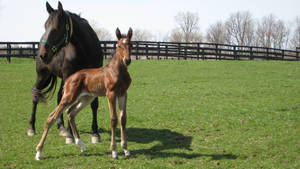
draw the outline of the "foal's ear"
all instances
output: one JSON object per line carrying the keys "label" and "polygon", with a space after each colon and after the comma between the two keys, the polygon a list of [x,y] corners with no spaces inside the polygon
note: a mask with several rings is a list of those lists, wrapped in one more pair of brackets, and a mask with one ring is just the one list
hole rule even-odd
{"label": "foal's ear", "polygon": [[64,12],[62,5],[60,1],[58,3],[58,10],[59,14],[63,14],[63,10]]}
{"label": "foal's ear", "polygon": [[121,33],[118,27],[116,30],[116,35],[119,41],[122,37]]}
{"label": "foal's ear", "polygon": [[130,26],[127,36],[130,40],[132,36],[132,34],[133,32],[131,27]]}
{"label": "foal's ear", "polygon": [[49,14],[54,11],[54,10],[48,2],[46,2],[46,8]]}

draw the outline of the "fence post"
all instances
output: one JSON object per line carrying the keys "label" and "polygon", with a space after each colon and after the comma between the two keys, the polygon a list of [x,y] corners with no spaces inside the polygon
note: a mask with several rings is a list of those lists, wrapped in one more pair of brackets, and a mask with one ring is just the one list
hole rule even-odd
{"label": "fence post", "polygon": [[139,44],[140,43],[136,42],[136,60],[138,60],[138,55],[139,57],[138,53],[139,49]]}
{"label": "fence post", "polygon": [[216,60],[218,60],[218,58],[221,59],[219,58],[218,49],[218,44],[215,44],[216,48]]}
{"label": "fence post", "polygon": [[178,54],[177,59],[179,60],[180,59],[181,49],[181,43],[178,43]]}
{"label": "fence post", "polygon": [[166,60],[168,60],[168,44],[167,43],[165,47],[166,49],[166,53],[165,51],[166,56]]}
{"label": "fence post", "polygon": [[184,59],[187,60],[187,43],[184,48]]}
{"label": "fence post", "polygon": [[148,48],[148,44],[146,44],[146,59],[149,60]]}
{"label": "fence post", "polygon": [[282,50],[282,58],[280,59],[284,60],[284,52],[286,51]]}
{"label": "fence post", "polygon": [[104,58],[107,59],[107,53],[106,55],[107,51],[107,45],[105,41],[104,43]]}
{"label": "fence post", "polygon": [[271,59],[269,57],[269,48],[267,48],[267,60]]}
{"label": "fence post", "polygon": [[200,43],[197,43],[197,60],[199,60],[200,54]]}
{"label": "fence post", "polygon": [[253,60],[253,47],[250,47],[250,60]]}
{"label": "fence post", "polygon": [[32,53],[33,59],[36,59],[35,47],[35,43],[32,43]]}
{"label": "fence post", "polygon": [[10,59],[11,55],[11,44],[8,43],[7,46],[7,53],[6,51],[7,55],[7,59],[10,64],[11,61],[11,57]]}
{"label": "fence post", "polygon": [[300,48],[298,47],[296,47],[296,51],[297,61],[299,61],[299,50]]}
{"label": "fence post", "polygon": [[234,60],[237,60],[237,55],[236,46],[233,46],[233,47]]}
{"label": "fence post", "polygon": [[157,42],[158,47],[157,50],[158,48],[157,55],[157,59],[160,60],[160,42]]}

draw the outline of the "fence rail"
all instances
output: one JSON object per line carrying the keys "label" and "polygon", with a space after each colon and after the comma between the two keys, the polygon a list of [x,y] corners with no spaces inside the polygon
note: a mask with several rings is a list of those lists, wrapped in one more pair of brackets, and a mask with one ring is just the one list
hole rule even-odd
{"label": "fence rail", "polygon": [[[220,60],[278,60],[299,61],[299,47],[295,50],[288,50],[272,48],[268,48],[251,46],[241,46],[221,44],[207,43],[185,43],[163,42],[141,41],[132,41],[132,58],[138,59],[172,59],[183,60],[190,59],[205,60],[209,59]],[[10,63],[10,57],[35,58],[39,46],[39,42],[0,42],[0,57],[6,57]],[[105,58],[109,58],[113,52],[116,46],[116,41],[100,41],[99,44],[102,48],[105,54]]]}

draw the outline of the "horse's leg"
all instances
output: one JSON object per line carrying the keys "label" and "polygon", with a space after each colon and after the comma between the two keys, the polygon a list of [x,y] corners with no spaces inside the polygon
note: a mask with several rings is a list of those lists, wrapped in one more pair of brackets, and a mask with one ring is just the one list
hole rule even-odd
{"label": "horse's leg", "polygon": [[57,108],[49,115],[45,125],[43,134],[41,139],[39,143],[36,148],[37,153],[36,154],[35,159],[37,160],[41,160],[42,156],[42,150],[44,145],[45,139],[46,141],[47,134],[50,128],[53,124],[58,118],[62,113],[67,105],[68,104],[59,104]]}
{"label": "horse's leg", "polygon": [[81,148],[81,152],[85,152],[86,151],[86,147],[83,144],[80,138],[80,137],[75,121],[75,117],[85,106],[91,102],[94,98],[92,97],[86,96],[88,97],[81,98],[79,102],[75,104],[69,109],[68,113],[68,117],[70,124],[71,127],[75,138],[75,143]]}
{"label": "horse's leg", "polygon": [[[64,126],[63,113],[60,114],[62,115],[60,115],[58,120],[57,121],[57,127],[59,130],[59,135],[62,136],[67,136],[68,134],[68,133]],[[61,81],[60,89],[59,90],[57,96],[57,104],[58,106],[60,102],[62,97],[63,87],[63,81]]]}
{"label": "horse's leg", "polygon": [[99,143],[100,141],[100,136],[98,132],[97,118],[98,102],[98,98],[96,97],[91,104],[92,111],[93,115],[92,128],[92,133],[93,131],[91,142],[94,143]]}
{"label": "horse's leg", "polygon": [[112,158],[117,159],[118,159],[118,155],[116,149],[115,132],[117,123],[116,108],[116,98],[114,94],[112,93],[108,94],[107,93],[107,98],[109,103],[110,109],[110,113],[111,129],[111,143],[110,148],[112,152]]}
{"label": "horse's leg", "polygon": [[41,72],[37,74],[37,78],[36,82],[33,87],[32,90],[32,103],[33,103],[31,116],[29,122],[29,128],[27,132],[28,137],[29,136],[32,136],[36,134],[35,128],[36,114],[37,105],[41,96],[40,95],[41,90],[45,88],[50,82],[48,81],[52,80],[49,78],[49,74],[42,74]]}
{"label": "horse's leg", "polygon": [[126,157],[129,157],[130,155],[130,151],[128,150],[126,136],[126,121],[127,117],[126,112],[127,94],[128,93],[124,94],[124,96],[122,96],[118,97],[119,113],[120,122],[121,126],[121,146],[123,149]]}

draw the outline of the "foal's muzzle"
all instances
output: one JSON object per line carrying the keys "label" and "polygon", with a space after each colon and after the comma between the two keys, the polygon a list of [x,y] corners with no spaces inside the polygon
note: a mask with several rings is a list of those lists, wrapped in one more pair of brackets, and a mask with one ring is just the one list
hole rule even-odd
{"label": "foal's muzzle", "polygon": [[125,62],[127,66],[130,65],[131,61],[131,59],[129,58],[124,60],[126,61]]}

